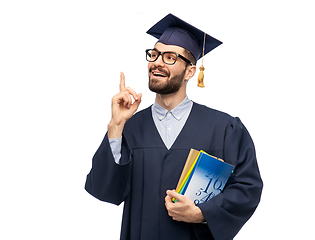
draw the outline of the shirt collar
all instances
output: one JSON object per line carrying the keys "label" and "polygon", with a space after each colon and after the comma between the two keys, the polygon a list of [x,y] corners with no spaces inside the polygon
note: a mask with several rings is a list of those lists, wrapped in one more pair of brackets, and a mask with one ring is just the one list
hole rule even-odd
{"label": "shirt collar", "polygon": [[161,121],[166,118],[167,114],[170,113],[176,120],[180,121],[184,115],[191,107],[192,102],[189,99],[187,95],[186,97],[180,104],[170,111],[162,107],[155,101],[155,102],[153,105],[153,112],[157,117],[160,121]]}

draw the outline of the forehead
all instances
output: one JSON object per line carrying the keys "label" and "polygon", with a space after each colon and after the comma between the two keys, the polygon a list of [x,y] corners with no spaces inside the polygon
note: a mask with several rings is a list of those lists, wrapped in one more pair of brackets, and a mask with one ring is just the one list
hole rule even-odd
{"label": "forehead", "polygon": [[155,49],[158,49],[156,50],[164,52],[166,51],[170,51],[178,53],[183,55],[184,51],[184,48],[174,45],[168,45],[158,42],[157,44],[156,42]]}

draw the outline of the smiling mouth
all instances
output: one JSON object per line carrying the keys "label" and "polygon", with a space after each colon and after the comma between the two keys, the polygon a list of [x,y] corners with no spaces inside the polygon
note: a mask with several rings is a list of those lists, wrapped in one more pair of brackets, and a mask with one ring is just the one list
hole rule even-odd
{"label": "smiling mouth", "polygon": [[152,76],[153,75],[157,77],[166,77],[168,76],[164,73],[157,71],[153,70],[152,72]]}

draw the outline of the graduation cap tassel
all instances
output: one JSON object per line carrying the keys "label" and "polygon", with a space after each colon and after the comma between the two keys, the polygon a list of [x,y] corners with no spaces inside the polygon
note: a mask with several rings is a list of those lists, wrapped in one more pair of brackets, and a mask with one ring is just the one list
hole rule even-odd
{"label": "graduation cap tassel", "polygon": [[205,69],[203,65],[204,53],[205,47],[205,43],[206,33],[204,33],[204,38],[203,49],[202,60],[202,64],[199,69],[200,69],[200,71],[198,77],[198,87],[205,87],[203,80],[204,80],[204,74],[203,72]]}

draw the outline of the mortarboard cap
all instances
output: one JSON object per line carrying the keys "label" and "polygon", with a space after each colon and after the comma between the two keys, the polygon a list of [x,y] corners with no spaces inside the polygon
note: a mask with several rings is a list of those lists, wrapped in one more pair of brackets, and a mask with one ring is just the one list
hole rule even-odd
{"label": "mortarboard cap", "polygon": [[190,51],[197,61],[203,56],[221,44],[222,42],[214,38],[193,26],[180,19],[172,14],[169,14],[161,20],[148,30],[147,33],[159,39],[158,42],[169,45],[174,45],[182,47]]}

